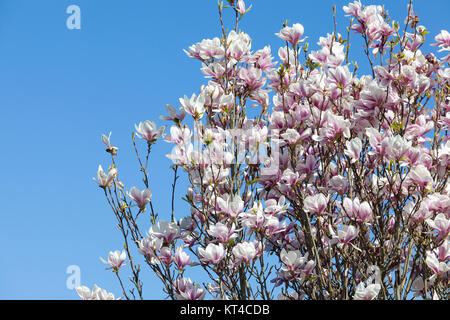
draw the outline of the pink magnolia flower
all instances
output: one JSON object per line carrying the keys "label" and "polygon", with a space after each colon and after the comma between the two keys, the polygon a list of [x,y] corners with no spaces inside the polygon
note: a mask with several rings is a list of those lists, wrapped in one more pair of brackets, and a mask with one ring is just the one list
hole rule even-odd
{"label": "pink magnolia flower", "polygon": [[445,240],[442,245],[437,248],[433,250],[437,257],[440,262],[447,260],[450,256],[450,242],[449,240]]}
{"label": "pink magnolia flower", "polygon": [[377,283],[374,283],[366,285],[364,282],[360,282],[357,287],[354,295],[353,296],[354,300],[372,300],[376,298],[378,294],[381,289],[381,285]]}
{"label": "pink magnolia flower", "polygon": [[330,69],[329,74],[330,72],[331,79],[330,77],[330,82],[334,84],[339,88],[344,89],[349,86],[352,82],[352,75],[349,70],[347,66],[343,67],[339,66],[334,69]]}
{"label": "pink magnolia flower", "polygon": [[438,51],[450,51],[449,49],[450,47],[450,34],[449,32],[445,30],[441,30],[441,31],[435,38],[436,43],[432,44],[432,46],[439,46],[441,49]]}
{"label": "pink magnolia flower", "polygon": [[266,207],[264,208],[264,212],[268,215],[272,215],[274,216],[282,214],[286,212],[289,207],[289,203],[286,203],[286,198],[282,195],[278,200],[274,199],[267,199],[265,202]]}
{"label": "pink magnolia flower", "polygon": [[381,143],[382,152],[392,159],[399,160],[406,156],[411,147],[412,143],[411,141],[408,141],[399,135],[384,138]]}
{"label": "pink magnolia flower", "polygon": [[114,251],[110,251],[108,257],[107,256],[107,261],[100,257],[101,261],[106,264],[110,265],[113,270],[117,272],[123,266],[125,261],[127,257],[125,250],[121,252],[118,250]]}
{"label": "pink magnolia flower", "polygon": [[317,194],[315,195],[306,197],[304,201],[304,210],[313,214],[321,215],[327,208],[328,201],[328,197],[324,197],[326,196],[322,194]]}
{"label": "pink magnolia flower", "polygon": [[248,241],[244,241],[244,242],[239,243],[232,249],[232,253],[234,256],[238,264],[243,262],[243,263],[247,264],[251,262],[257,255],[257,252],[255,247],[254,244]]}
{"label": "pink magnolia flower", "polygon": [[147,188],[141,191],[137,188],[136,187],[132,187],[129,192],[128,195],[131,199],[135,201],[138,207],[142,210],[144,210],[147,203],[151,201],[152,194],[151,190]]}
{"label": "pink magnolia flower", "polygon": [[336,242],[339,247],[340,247],[344,246],[348,244],[354,239],[355,239],[359,232],[359,228],[357,228],[351,225],[342,225],[340,229],[337,231],[337,235],[332,228],[330,224],[329,226],[329,231],[332,237],[330,244],[335,244]]}
{"label": "pink magnolia flower", "polygon": [[201,60],[205,60],[213,58],[220,59],[224,57],[225,50],[221,44],[220,39],[216,37],[217,38],[211,39],[204,39],[200,42],[193,45],[189,47],[189,51],[183,50],[187,55],[192,58],[196,58]]}
{"label": "pink magnolia flower", "polygon": [[286,265],[281,267],[283,271],[296,272],[307,262],[308,254],[307,252],[304,256],[303,256],[300,251],[296,250],[291,251],[287,251],[283,248],[280,254],[280,260]]}
{"label": "pink magnolia flower", "polygon": [[84,300],[115,300],[114,294],[113,293],[109,293],[104,289],[101,288],[96,285],[94,285],[92,291],[87,287],[85,286],[80,286],[76,288],[76,290],[79,296]]}
{"label": "pink magnolia flower", "polygon": [[211,225],[209,229],[207,230],[208,234],[209,234],[217,239],[220,243],[225,243],[237,237],[236,231],[235,228],[235,224],[233,223],[229,229],[225,224],[219,222],[218,223]]}
{"label": "pink magnolia flower", "polygon": [[355,138],[351,140],[346,142],[346,148],[344,152],[351,160],[351,163],[354,163],[360,159],[360,154],[362,150],[362,143],[360,139],[359,138]]}
{"label": "pink magnolia flower", "polygon": [[198,97],[195,93],[190,97],[192,98],[188,98],[185,94],[184,98],[180,98],[179,100],[185,111],[189,114],[196,120],[200,120],[202,117],[205,111],[205,96],[201,93]]}
{"label": "pink magnolia flower", "polygon": [[219,210],[228,215],[230,218],[235,219],[239,216],[241,215],[244,206],[244,202],[239,195],[236,195],[232,197],[228,195],[227,197],[224,196],[217,198],[217,203]]}
{"label": "pink magnolia flower", "polygon": [[180,229],[177,225],[176,223],[166,222],[168,221],[165,221],[161,220],[157,222],[157,224],[152,226],[149,231],[151,235],[158,238],[163,239],[165,244],[169,244],[170,243],[180,235]]}
{"label": "pink magnolia flower", "polygon": [[175,253],[173,261],[178,268],[180,270],[184,269],[187,266],[192,266],[196,265],[196,263],[191,261],[191,260],[190,256],[185,253],[182,246],[178,246]]}
{"label": "pink magnolia flower", "polygon": [[420,164],[411,169],[407,177],[408,181],[412,183],[414,183],[418,185],[420,189],[428,188],[432,187],[433,183],[433,179],[428,169],[424,166]]}
{"label": "pink magnolia flower", "polygon": [[169,116],[164,116],[162,115],[158,117],[162,120],[166,120],[173,121],[177,123],[182,122],[186,115],[186,112],[183,107],[180,107],[179,109],[179,113],[177,113],[176,109],[172,106],[168,104],[166,106],[167,113],[168,111]]}
{"label": "pink magnolia flower", "polygon": [[264,214],[262,203],[260,202],[255,202],[250,210],[242,214],[241,218],[241,222],[244,227],[247,227],[253,229],[258,229],[262,227],[266,221],[265,212]]}
{"label": "pink magnolia flower", "polygon": [[302,42],[306,39],[299,40],[303,35],[304,31],[304,27],[301,24],[297,23],[291,27],[287,26],[282,29],[279,33],[276,33],[277,36],[293,45],[297,45],[297,44]]}
{"label": "pink magnolia flower", "polygon": [[176,280],[173,286],[176,290],[177,294],[176,293],[176,298],[179,300],[201,300],[205,297],[206,293],[202,288],[197,285],[193,284],[190,278],[182,278]]}
{"label": "pink magnolia flower", "polygon": [[265,46],[264,48],[257,51],[251,56],[248,59],[249,63],[253,63],[256,67],[264,71],[264,70],[268,70],[276,65],[276,62],[272,62],[273,58],[271,54],[271,50],[270,46]]}
{"label": "pink magnolia flower", "polygon": [[450,270],[450,267],[444,262],[440,262],[436,256],[434,252],[428,251],[426,253],[426,258],[425,262],[432,271],[438,276],[443,274]]}
{"label": "pink magnolia flower", "polygon": [[262,70],[257,68],[251,67],[249,69],[245,68],[240,68],[238,72],[239,78],[240,78],[245,81],[245,82],[249,88],[253,91],[259,90],[260,88],[264,86],[265,82],[265,78],[262,78]]}
{"label": "pink magnolia flower", "polygon": [[104,172],[101,165],[99,165],[97,173],[97,177],[99,186],[103,188],[109,187],[112,182],[117,175],[117,169],[112,167],[106,175],[105,172]]}
{"label": "pink magnolia flower", "polygon": [[445,215],[441,213],[434,218],[434,220],[428,219],[427,218],[426,223],[432,228],[438,230],[439,235],[441,238],[445,238],[450,232],[450,219],[447,219]]}
{"label": "pink magnolia flower", "polygon": [[349,3],[347,6],[343,6],[343,9],[347,14],[352,15],[355,17],[359,17],[361,15],[362,11],[362,5],[360,1],[354,1],[353,3]]}
{"label": "pink magnolia flower", "polygon": [[343,206],[348,217],[356,219],[359,222],[369,222],[373,220],[372,215],[372,210],[368,202],[365,201],[361,204],[359,200],[360,199],[356,198],[352,201],[350,198],[345,198],[343,202]]}
{"label": "pink magnolia flower", "polygon": [[142,254],[148,259],[150,259],[152,263],[156,263],[156,256],[157,256],[156,252],[162,248],[163,242],[161,239],[157,238],[145,238],[139,241],[138,242],[138,251]]}
{"label": "pink magnolia flower", "polygon": [[143,122],[140,122],[138,126],[135,123],[135,128],[138,133],[136,135],[140,138],[145,139],[149,144],[155,142],[162,134],[165,129],[165,126],[161,126],[158,130],[155,123],[156,122],[147,120]]}
{"label": "pink magnolia flower", "polygon": [[205,264],[212,264],[217,265],[223,259],[226,252],[224,248],[222,242],[217,245],[212,243],[209,243],[206,247],[205,249],[204,249],[200,247],[198,249],[198,256],[200,261]]}

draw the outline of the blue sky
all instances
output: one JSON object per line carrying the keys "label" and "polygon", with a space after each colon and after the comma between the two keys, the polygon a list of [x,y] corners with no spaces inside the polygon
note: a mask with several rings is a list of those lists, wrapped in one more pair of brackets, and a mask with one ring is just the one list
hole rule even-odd
{"label": "blue sky", "polygon": [[[112,213],[108,208],[101,191],[93,180],[99,164],[108,168],[109,160],[99,137],[112,131],[112,143],[119,147],[119,173],[127,188],[134,186],[142,187],[131,141],[134,124],[146,120],[154,120],[160,125],[167,124],[157,118],[166,112],[164,106],[168,103],[178,107],[178,98],[196,92],[204,82],[199,63],[188,58],[182,51],[193,43],[220,35],[216,0],[185,1],[109,0],[0,0],[0,201],[0,236],[2,255],[0,263],[0,299],[78,299],[76,292],[66,288],[66,267],[77,264],[81,270],[81,284],[91,287],[96,284],[120,296],[120,290],[115,278],[98,257],[106,257],[110,250],[122,249],[123,244]],[[348,23],[341,8],[349,2],[336,0],[306,1],[284,0],[276,1],[247,1],[254,6],[240,25],[251,37],[253,51],[270,44],[275,56],[282,41],[274,35],[285,19],[303,24],[309,41],[314,48],[319,36],[332,32],[331,6],[337,4],[338,28],[343,34]],[[165,156],[172,148],[161,140],[153,149],[150,165],[150,185],[153,192],[153,203],[162,218],[170,218],[171,163]],[[423,24],[430,30],[429,41],[442,29],[449,30],[448,17],[450,2],[446,0],[416,0],[415,7]],[[143,269],[144,294],[147,299],[161,299],[160,286],[149,270]],[[66,8],[73,3],[81,8],[81,30],[68,30],[66,26]],[[406,1],[384,1],[394,19],[403,22],[406,11]],[[187,214],[186,208],[178,201],[175,215],[179,218]],[[176,195],[184,195],[186,183],[181,179]],[[384,4],[374,0],[363,4]],[[423,51],[435,51],[427,45]]]}

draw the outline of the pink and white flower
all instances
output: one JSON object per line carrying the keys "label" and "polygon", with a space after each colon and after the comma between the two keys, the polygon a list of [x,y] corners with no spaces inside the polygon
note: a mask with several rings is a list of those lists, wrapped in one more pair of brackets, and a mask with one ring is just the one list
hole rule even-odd
{"label": "pink and white flower", "polygon": [[198,249],[198,256],[200,261],[205,264],[211,264],[216,265],[221,262],[225,255],[226,251],[222,243],[217,244],[209,243],[206,247],[205,249],[204,249],[200,247]]}
{"label": "pink and white flower", "polygon": [[113,270],[117,272],[118,271],[119,271],[121,267],[125,265],[124,263],[127,257],[125,250],[121,252],[118,250],[114,251],[110,251],[106,261],[100,257],[101,261],[106,264],[110,265]]}
{"label": "pink and white flower", "polygon": [[131,199],[135,201],[137,205],[142,211],[144,210],[146,205],[151,201],[152,194],[151,190],[147,188],[143,190],[142,191],[135,187],[132,187],[129,192],[128,195]]}

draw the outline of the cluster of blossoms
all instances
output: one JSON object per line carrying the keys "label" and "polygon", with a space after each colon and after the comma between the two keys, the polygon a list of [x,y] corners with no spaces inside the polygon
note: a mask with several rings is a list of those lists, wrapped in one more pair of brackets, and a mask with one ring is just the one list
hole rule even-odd
{"label": "cluster of blossoms", "polygon": [[[180,98],[180,107],[167,106],[168,115],[160,118],[173,122],[167,135],[150,120],[136,126],[137,136],[147,142],[147,156],[140,157],[133,135],[133,141],[144,178],[145,189],[132,188],[127,192],[118,178],[115,159],[118,149],[110,144],[109,137],[102,137],[114,162],[107,175],[99,166],[97,183],[103,189],[124,237],[134,287],[142,299],[142,284],[139,279],[140,266],[133,262],[129,241],[134,243],[150,268],[163,283],[165,292],[171,299],[203,299],[207,294],[218,299],[272,299],[277,291],[279,299],[407,299],[413,297],[448,299],[450,245],[450,186],[448,182],[450,162],[450,80],[449,55],[441,60],[432,53],[422,53],[427,31],[409,5],[403,35],[397,22],[391,22],[387,12],[380,6],[363,6],[358,0],[342,8],[353,20],[346,40],[336,31],[318,40],[319,50],[309,52],[302,24],[285,25],[276,35],[285,43],[274,58],[269,45],[253,52],[251,37],[238,29],[238,22],[247,11],[243,1],[230,0],[230,5],[236,14],[235,28],[217,38],[204,40],[188,48],[186,55],[201,62],[201,69],[208,81],[197,94]],[[177,221],[174,216],[173,201],[171,221],[159,220],[153,209],[147,167],[151,146],[160,137],[175,147],[168,156],[173,162],[174,190],[178,169],[184,169],[190,185],[183,199],[189,204],[190,212]],[[358,76],[358,66],[348,62],[351,30],[360,35],[371,74]],[[202,286],[185,277],[185,270],[192,267],[203,268],[210,282]],[[149,206],[152,225],[144,238],[136,220]],[[117,273],[125,260],[125,253],[115,252],[106,261]],[[450,35],[446,30],[434,38],[441,51],[450,51]],[[219,4],[219,13],[222,18],[223,4]]]}

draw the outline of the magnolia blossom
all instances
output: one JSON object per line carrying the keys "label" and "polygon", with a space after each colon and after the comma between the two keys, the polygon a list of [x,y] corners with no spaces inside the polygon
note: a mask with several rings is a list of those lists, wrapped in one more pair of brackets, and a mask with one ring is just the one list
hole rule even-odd
{"label": "magnolia blossom", "polygon": [[309,275],[315,266],[315,261],[313,260],[308,261],[308,252],[303,256],[300,251],[296,250],[287,252],[285,249],[282,249],[280,256],[281,261],[286,265],[281,267],[283,271],[296,273],[299,272],[303,272],[304,275]]}
{"label": "magnolia blossom", "polygon": [[244,206],[244,202],[239,195],[231,196],[225,196],[217,198],[217,204],[219,208],[223,213],[227,214],[230,218],[235,219],[241,214]]}
{"label": "magnolia blossom", "polygon": [[345,198],[343,202],[343,206],[348,217],[356,219],[356,221],[361,222],[369,222],[373,220],[372,215],[372,210],[368,202],[365,201],[361,204],[359,200],[360,199],[356,198],[352,201],[350,198]]}
{"label": "magnolia blossom", "polygon": [[437,257],[434,252],[427,251],[426,254],[426,258],[425,262],[432,271],[437,275],[441,275],[445,273],[450,270],[450,268],[447,264],[447,263],[439,261]]}
{"label": "magnolia blossom", "polygon": [[207,245],[205,249],[199,247],[198,249],[198,253],[199,259],[202,263],[208,264],[210,263],[216,265],[223,259],[226,251],[222,243],[216,244],[211,243]]}
{"label": "magnolia blossom", "polygon": [[196,264],[195,262],[192,262],[190,256],[189,256],[183,251],[183,247],[182,246],[178,246],[175,253],[174,258],[174,262],[177,267],[181,270],[185,268],[187,266],[192,266]]}
{"label": "magnolia blossom", "polygon": [[202,117],[205,111],[205,97],[202,93],[198,96],[194,93],[189,99],[185,94],[184,98],[180,98],[179,100],[183,107],[185,111],[189,114],[196,120],[200,120]]}
{"label": "magnolia blossom", "polygon": [[99,165],[97,173],[97,177],[99,186],[103,188],[109,187],[112,182],[117,175],[117,169],[114,167],[110,169],[109,170],[108,174],[104,174],[106,173],[104,172],[101,165]]}
{"label": "magnolia blossom", "polygon": [[161,239],[157,238],[152,238],[148,237],[150,238],[143,238],[142,240],[138,241],[138,249],[141,254],[142,254],[153,263],[157,262],[156,256],[156,252],[162,248],[163,242]]}
{"label": "magnolia blossom", "polygon": [[158,117],[162,120],[170,120],[176,122],[182,122],[186,115],[186,112],[183,107],[180,107],[179,109],[179,113],[177,113],[176,109],[172,106],[168,104],[166,106],[167,113],[168,111],[169,116],[160,116]]}
{"label": "magnolia blossom", "polygon": [[377,296],[379,292],[381,289],[381,285],[377,283],[374,283],[366,285],[364,282],[360,282],[357,287],[355,292],[353,296],[353,299],[358,300],[374,300]]}
{"label": "magnolia blossom", "polygon": [[219,222],[215,224],[210,226],[210,227],[207,231],[210,235],[216,238],[219,242],[224,243],[225,243],[237,237],[236,231],[235,228],[235,224],[233,223],[230,228],[228,227],[224,224],[220,222]]}
{"label": "magnolia blossom", "polygon": [[442,245],[435,249],[433,251],[437,257],[439,261],[444,261],[450,258],[450,240],[445,240]]}
{"label": "magnolia blossom", "polygon": [[241,263],[242,262],[246,264],[250,263],[257,255],[257,252],[255,247],[254,244],[248,241],[243,241],[245,242],[238,243],[232,250],[232,252],[235,258],[237,263]]}
{"label": "magnolia blossom", "polygon": [[107,256],[107,261],[100,257],[101,261],[106,264],[110,265],[113,270],[117,272],[118,271],[119,271],[121,267],[125,265],[124,263],[127,257],[125,250],[121,252],[118,250],[114,251],[110,251],[108,257]]}
{"label": "magnolia blossom", "polygon": [[326,210],[328,201],[328,198],[326,197],[322,194],[317,194],[317,195],[305,197],[307,198],[304,201],[304,210],[308,212],[320,215]]}
{"label": "magnolia blossom", "polygon": [[193,284],[190,278],[183,278],[176,280],[173,287],[177,290],[176,298],[179,300],[201,300],[205,297],[206,293],[202,288],[195,284]]}
{"label": "magnolia blossom", "polygon": [[115,300],[114,294],[113,293],[109,293],[104,289],[101,288],[96,285],[94,285],[92,291],[87,287],[85,286],[81,286],[76,288],[76,290],[79,296],[84,300]]}
{"label": "magnolia blossom", "polygon": [[150,229],[149,233],[153,236],[164,240],[164,243],[168,244],[170,243],[176,238],[180,235],[180,229],[176,223],[168,222],[163,220],[159,220],[156,225],[153,225]]}
{"label": "magnolia blossom", "polygon": [[359,232],[359,229],[351,225],[342,225],[340,229],[337,231],[337,235],[332,229],[330,224],[329,227],[329,231],[332,236],[331,243],[330,241],[331,244],[338,243],[338,246],[343,246],[350,243],[353,239],[355,239]]}
{"label": "magnolia blossom", "polygon": [[136,135],[140,138],[145,139],[148,143],[152,143],[158,139],[161,136],[165,129],[165,126],[163,126],[158,129],[154,121],[151,121],[147,120],[144,122],[140,122],[138,126],[135,123],[135,128],[138,133]]}
{"label": "magnolia blossom", "polygon": [[299,40],[303,35],[304,31],[304,27],[300,23],[296,23],[292,25],[292,27],[287,26],[282,29],[279,33],[276,33],[277,36],[286,41],[287,41],[293,45],[297,45],[297,44],[302,42],[306,39]]}
{"label": "magnolia blossom", "polygon": [[433,179],[429,171],[425,166],[421,165],[417,165],[409,172],[408,177],[409,181],[418,185],[421,189],[428,188],[432,187],[433,183]]}
{"label": "magnolia blossom", "polygon": [[431,228],[438,230],[439,235],[441,238],[445,238],[450,232],[450,219],[447,219],[445,215],[441,213],[434,218],[434,220],[430,219],[427,219],[426,222]]}
{"label": "magnolia blossom", "polygon": [[133,186],[128,194],[129,197],[135,201],[137,205],[141,210],[145,209],[146,204],[150,202],[151,201],[152,193],[150,189],[145,189],[141,191],[137,188]]}
{"label": "magnolia blossom", "polygon": [[360,139],[359,138],[355,138],[351,140],[346,142],[346,150],[343,152],[351,159],[351,163],[354,163],[359,160],[361,151],[362,149],[362,143]]}

